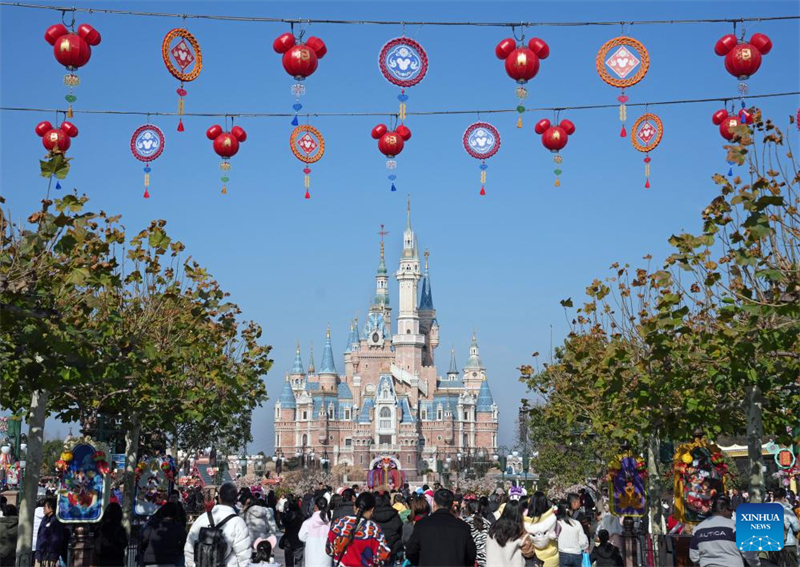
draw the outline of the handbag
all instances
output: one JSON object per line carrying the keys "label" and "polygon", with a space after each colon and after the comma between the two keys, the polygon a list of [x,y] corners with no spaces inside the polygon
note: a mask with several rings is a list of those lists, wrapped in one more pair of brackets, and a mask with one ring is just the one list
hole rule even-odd
{"label": "handbag", "polygon": [[278,543],[278,545],[279,549],[284,550],[286,547],[285,535],[282,535]]}
{"label": "handbag", "polygon": [[527,533],[520,548],[523,557],[527,559],[531,559],[535,557],[535,547],[533,542],[533,538]]}
{"label": "handbag", "polygon": [[589,553],[585,552],[582,552],[582,562],[581,567],[592,567],[592,564]]}

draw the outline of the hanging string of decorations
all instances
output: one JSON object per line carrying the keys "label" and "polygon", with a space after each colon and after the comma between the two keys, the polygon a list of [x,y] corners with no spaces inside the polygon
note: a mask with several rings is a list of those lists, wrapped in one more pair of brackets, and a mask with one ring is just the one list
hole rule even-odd
{"label": "hanging string of decorations", "polygon": [[[772,42],[766,34],[757,33],[752,36],[749,42],[744,41],[746,30],[742,29],[741,35],[737,40],[736,33],[736,23],[734,23],[734,33],[725,35],[716,42],[714,50],[718,56],[723,56],[725,69],[740,81],[738,85],[738,90],[740,101],[741,112],[745,112],[746,106],[745,97],[749,91],[747,80],[758,71],[761,65],[763,56],[768,54],[772,48]],[[739,122],[745,122],[741,116]]]}
{"label": "hanging string of decorations", "polygon": [[379,54],[379,69],[386,80],[395,85],[401,87],[401,91],[397,98],[400,103],[398,114],[401,123],[406,119],[407,102],[409,98],[405,90],[420,83],[424,78],[428,69],[428,56],[423,47],[417,42],[403,36],[389,41],[382,48]]}
{"label": "hanging string of decorations", "polygon": [[516,38],[516,30],[513,38],[507,38],[501,41],[495,48],[495,53],[498,59],[504,60],[507,75],[517,82],[516,94],[518,101],[518,105],[516,109],[518,113],[517,128],[522,128],[522,115],[525,111],[524,101],[528,96],[528,90],[523,86],[537,75],[540,65],[540,60],[546,59],[550,52],[548,44],[539,38],[532,38],[526,46],[524,42],[524,31],[518,42]]}
{"label": "hanging string of decorations", "polygon": [[143,197],[146,199],[150,198],[149,190],[151,169],[150,163],[160,157],[164,150],[165,144],[165,137],[160,128],[152,124],[145,124],[136,129],[131,138],[130,148],[134,157],[145,164],[143,169],[144,173],[144,185],[145,189]]}
{"label": "hanging string of decorations", "polygon": [[560,176],[562,173],[561,165],[563,160],[560,151],[567,145],[569,137],[575,132],[575,127],[574,123],[566,119],[557,124],[552,124],[546,119],[541,119],[535,126],[535,132],[541,135],[541,139],[543,146],[555,154],[553,159],[555,166],[554,173],[556,177],[554,185],[560,187]]}
{"label": "hanging string of decorations", "polygon": [[239,126],[233,126],[230,131],[224,131],[220,125],[214,125],[207,130],[206,134],[207,138],[213,141],[213,149],[223,160],[220,164],[220,168],[223,173],[221,177],[223,184],[221,194],[227,194],[227,184],[230,180],[228,174],[231,166],[229,159],[235,155],[239,150],[240,143],[245,142],[247,138],[245,130]]}
{"label": "hanging string of decorations", "polygon": [[411,138],[411,130],[403,124],[401,124],[391,131],[382,123],[375,126],[371,132],[371,136],[378,141],[378,150],[388,158],[386,164],[387,168],[390,172],[388,178],[391,183],[390,191],[396,191],[395,180],[398,178],[394,172],[397,166],[397,162],[394,158],[402,152],[404,148],[405,142]]}
{"label": "hanging string of decorations", "polygon": [[467,154],[476,159],[480,160],[480,180],[481,184],[480,195],[485,195],[486,171],[488,167],[485,161],[498,153],[501,143],[501,138],[498,130],[492,125],[488,123],[479,121],[472,124],[467,128],[463,136],[462,143]]}
{"label": "hanging string of decorations", "polygon": [[596,69],[601,79],[608,84],[621,89],[621,93],[617,98],[619,104],[619,119],[622,124],[620,135],[623,139],[627,136],[625,125],[627,117],[627,103],[629,99],[626,93],[626,89],[640,82],[645,76],[649,68],[650,61],[648,52],[641,42],[626,36],[621,36],[605,42],[598,52],[596,59]]}
{"label": "hanging string of decorations", "polygon": [[302,82],[317,70],[319,59],[323,58],[327,52],[326,44],[319,38],[311,35],[306,42],[302,41],[305,33],[303,29],[297,37],[292,33],[288,32],[279,35],[272,44],[275,52],[282,55],[282,63],[284,70],[298,82],[291,86],[291,92],[295,97],[293,108],[295,114],[291,123],[294,127],[299,125],[297,113],[303,108],[300,98],[305,94],[305,86]]}
{"label": "hanging string of decorations", "polygon": [[323,157],[325,149],[325,143],[323,135],[315,127],[308,125],[299,125],[292,132],[290,136],[290,148],[293,154],[297,159],[306,164],[303,170],[304,176],[305,199],[310,199],[310,178],[311,170],[309,165],[317,162]]}
{"label": "hanging string of decorations", "polygon": [[645,153],[644,164],[645,162],[645,175],[646,179],[645,188],[650,188],[649,175],[650,177],[650,164],[651,160],[649,153],[659,145],[663,136],[663,124],[661,120],[657,115],[650,113],[645,113],[635,121],[630,133],[631,142],[635,149],[640,152]]}
{"label": "hanging string of decorations", "polygon": [[70,31],[62,22],[51,26],[46,30],[44,37],[46,41],[54,47],[54,55],[57,61],[66,68],[67,72],[64,77],[64,85],[68,87],[68,93],[64,98],[68,103],[67,118],[73,118],[73,104],[77,99],[73,91],[81,83],[76,71],[88,63],[92,54],[91,47],[99,45],[101,41],[101,34],[89,24],[81,24],[75,33],[74,13]]}
{"label": "hanging string of decorations", "polygon": [[42,121],[35,126],[35,131],[42,139],[43,146],[49,151],[45,160],[40,160],[41,176],[50,178],[55,177],[57,179],[55,189],[59,191],[62,187],[59,180],[65,179],[69,171],[69,159],[64,154],[70,147],[72,138],[77,137],[78,133],[77,127],[69,121],[64,121],[59,127],[55,127],[48,121]]}
{"label": "hanging string of decorations", "polygon": [[182,28],[176,28],[167,33],[162,42],[162,58],[170,74],[181,82],[176,92],[179,96],[178,105],[179,122],[176,130],[183,133],[184,127],[182,120],[185,110],[185,97],[187,93],[184,87],[185,83],[195,81],[202,70],[203,65],[201,48],[195,36],[186,29]]}

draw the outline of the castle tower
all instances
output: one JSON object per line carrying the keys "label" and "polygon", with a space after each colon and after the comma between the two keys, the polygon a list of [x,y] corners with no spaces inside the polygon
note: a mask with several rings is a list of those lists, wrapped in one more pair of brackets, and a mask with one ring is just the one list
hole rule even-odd
{"label": "castle tower", "polygon": [[388,329],[391,329],[391,313],[390,300],[388,286],[388,273],[385,262],[384,236],[389,233],[384,230],[384,225],[381,225],[381,229],[379,233],[381,237],[380,244],[380,260],[376,276],[376,291],[370,311],[371,312],[383,314],[384,321]]}
{"label": "castle tower", "polygon": [[464,383],[468,390],[478,390],[481,386],[481,382],[485,381],[485,368],[479,354],[479,349],[475,333],[473,330],[472,339],[469,351],[469,357],[465,366],[463,369],[464,373]]}
{"label": "castle tower", "polygon": [[420,279],[420,264],[415,236],[411,225],[410,212],[410,197],[407,206],[407,224],[403,239],[403,249],[399,269],[395,274],[399,284],[399,309],[397,321],[397,332],[392,341],[396,351],[396,362],[399,367],[413,374],[421,369],[422,363],[422,350],[425,343],[425,338],[420,332],[420,322],[417,303],[418,291],[417,285]]}
{"label": "castle tower", "polygon": [[458,371],[455,354],[455,348],[451,346],[451,353],[450,364],[449,369],[447,373],[447,377],[448,381],[454,381],[458,380],[459,371]]}
{"label": "castle tower", "polygon": [[289,375],[289,379],[291,383],[291,388],[296,390],[300,389],[304,386],[305,378],[305,372],[303,368],[300,351],[300,344],[298,340],[296,351],[296,356],[291,370]]}
{"label": "castle tower", "polygon": [[319,373],[320,390],[324,392],[335,392],[337,385],[337,381],[338,375],[335,366],[332,346],[331,341],[330,327],[328,327],[326,333],[326,340],[323,352],[323,357]]}
{"label": "castle tower", "polygon": [[425,366],[434,366],[434,350],[438,347],[439,341],[439,327],[436,317],[436,312],[433,304],[431,283],[428,266],[429,252],[426,250],[424,254],[425,258],[425,268],[421,281],[420,300],[419,298],[418,310],[420,322],[420,331],[425,337],[425,343],[422,355],[422,364]]}
{"label": "castle tower", "polygon": [[316,371],[314,362],[313,345],[314,344],[311,344],[310,349],[310,355],[308,368],[307,373],[308,376],[311,376],[316,375]]}

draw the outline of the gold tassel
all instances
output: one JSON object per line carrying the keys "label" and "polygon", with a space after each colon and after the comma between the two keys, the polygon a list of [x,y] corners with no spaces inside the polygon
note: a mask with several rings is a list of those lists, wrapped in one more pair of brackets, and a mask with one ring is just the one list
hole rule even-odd
{"label": "gold tassel", "polygon": [[649,163],[645,165],[645,176],[648,177],[650,176],[650,165]]}
{"label": "gold tassel", "polygon": [[179,98],[178,107],[178,115],[182,116],[183,114],[184,116],[185,106],[185,102],[183,98]]}
{"label": "gold tassel", "polygon": [[221,194],[226,195],[228,194],[227,189],[225,185],[223,185],[222,189]]}
{"label": "gold tassel", "polygon": [[70,103],[68,107],[68,109],[66,115],[67,118],[73,118],[74,115],[73,110],[72,104]]}
{"label": "gold tassel", "polygon": [[558,178],[556,178],[555,183],[555,187],[560,187],[560,179]]}
{"label": "gold tassel", "polygon": [[304,177],[304,187],[305,189],[309,189],[310,187],[310,177],[307,173]]}
{"label": "gold tassel", "polygon": [[484,184],[485,184],[486,180],[486,172],[487,171],[483,170],[481,172],[481,183]]}
{"label": "gold tassel", "polygon": [[626,121],[627,117],[627,111],[626,106],[627,105],[623,104],[619,106],[619,115],[620,121]]}
{"label": "gold tassel", "polygon": [[520,115],[519,114],[517,124],[517,128],[522,128],[522,116]]}
{"label": "gold tassel", "polygon": [[145,173],[144,178],[144,182],[145,188],[149,187],[150,181],[150,175],[149,173]]}
{"label": "gold tassel", "polygon": [[406,119],[406,105],[405,101],[400,103],[399,112],[399,119],[402,121]]}

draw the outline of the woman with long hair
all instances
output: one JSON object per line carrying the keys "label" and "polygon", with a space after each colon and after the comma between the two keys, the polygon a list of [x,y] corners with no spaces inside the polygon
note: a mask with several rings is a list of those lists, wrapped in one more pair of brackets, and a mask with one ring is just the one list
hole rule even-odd
{"label": "woman with long hair", "polygon": [[560,567],[581,567],[582,563],[582,552],[588,549],[589,543],[582,526],[578,521],[570,517],[569,511],[569,504],[567,500],[559,501],[556,513],[559,532],[558,537],[559,563]]}
{"label": "woman with long hair", "polygon": [[559,554],[555,529],[557,521],[556,512],[556,507],[552,505],[542,491],[536,491],[530,500],[527,514],[525,518],[525,530],[530,535],[534,548],[534,554],[539,563],[546,567],[559,567]]}
{"label": "woman with long hair", "polygon": [[314,502],[314,512],[302,525],[299,532],[299,540],[305,543],[305,567],[331,567],[331,557],[326,553],[326,547],[330,526],[331,516],[327,499],[323,496],[318,496]]}
{"label": "woman with long hair", "polygon": [[489,530],[493,524],[483,515],[482,507],[480,503],[477,499],[465,499],[466,510],[465,521],[469,524],[471,534],[476,546],[477,556],[476,563],[478,567],[485,567],[487,562],[486,559],[486,542]]}
{"label": "woman with long hair", "polygon": [[425,497],[421,495],[417,495],[411,502],[411,512],[408,521],[403,525],[402,539],[402,543],[405,548],[413,532],[415,523],[431,514],[431,509]]}
{"label": "woman with long hair", "polygon": [[95,554],[95,564],[99,567],[123,565],[125,553],[128,544],[128,540],[126,532],[122,525],[123,513],[121,506],[117,503],[110,503],[106,508],[101,523],[96,535],[94,548]]}
{"label": "woman with long hair", "polygon": [[489,529],[486,544],[486,567],[493,567],[507,566],[512,567],[524,567],[526,561],[521,550],[526,535],[523,524],[524,504],[520,500],[510,499],[505,505],[501,515],[495,524]]}
{"label": "woman with long hair", "polygon": [[363,492],[357,498],[355,504],[356,516],[346,516],[336,521],[330,530],[326,547],[327,554],[334,558],[334,566],[355,567],[373,566],[380,567],[387,564],[391,556],[391,550],[386,543],[382,530],[376,523],[371,520],[376,504],[375,496],[368,492]]}
{"label": "woman with long hair", "polygon": [[284,550],[284,554],[286,567],[292,567],[302,565],[304,550],[304,544],[299,538],[299,532],[304,521],[297,498],[290,498],[286,503],[283,515],[284,534],[279,542],[279,547]]}

